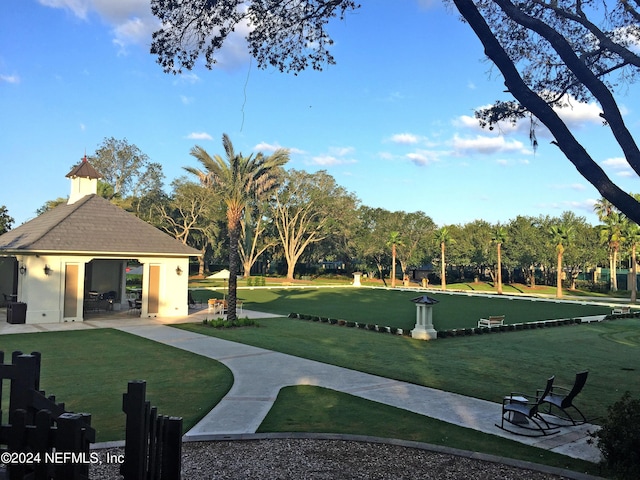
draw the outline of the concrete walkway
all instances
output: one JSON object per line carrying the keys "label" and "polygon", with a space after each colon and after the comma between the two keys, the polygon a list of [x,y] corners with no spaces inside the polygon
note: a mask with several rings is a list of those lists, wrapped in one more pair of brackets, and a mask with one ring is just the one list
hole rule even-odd
{"label": "concrete walkway", "polygon": [[[184,436],[192,440],[220,438],[255,433],[273,404],[281,388],[293,385],[316,385],[397,407],[447,422],[593,462],[600,461],[600,452],[596,447],[587,443],[588,433],[596,428],[592,425],[561,429],[560,433],[548,437],[534,438],[514,435],[497,428],[494,424],[500,420],[501,408],[500,404],[376,376],[276,352],[172,328],[164,323],[179,323],[174,319],[142,319],[138,317],[121,317],[117,319],[102,318],[78,323],[27,325],[14,325],[0,324],[0,334],[72,329],[113,328],[217,360],[229,367],[234,376],[234,384],[223,400]],[[206,315],[206,310],[178,322],[193,322]],[[246,310],[242,315],[257,318],[274,316]],[[502,392],[496,392],[497,398]]]}

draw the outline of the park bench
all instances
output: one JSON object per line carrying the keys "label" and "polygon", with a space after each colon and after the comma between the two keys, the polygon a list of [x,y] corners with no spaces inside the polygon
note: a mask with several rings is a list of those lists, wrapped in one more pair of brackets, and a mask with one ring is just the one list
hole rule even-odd
{"label": "park bench", "polygon": [[505,315],[501,315],[497,316],[490,316],[487,318],[481,318],[478,322],[478,327],[488,327],[490,328],[498,326],[503,326],[504,324]]}
{"label": "park bench", "polygon": [[618,306],[620,307],[616,307],[612,310],[612,314],[629,314],[630,312],[630,307],[628,306]]}

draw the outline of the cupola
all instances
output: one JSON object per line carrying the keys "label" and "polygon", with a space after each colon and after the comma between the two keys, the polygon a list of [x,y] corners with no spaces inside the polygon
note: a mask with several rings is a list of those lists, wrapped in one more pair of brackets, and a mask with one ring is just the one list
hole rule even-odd
{"label": "cupola", "polygon": [[85,154],[80,164],[75,167],[65,176],[71,180],[71,189],[69,198],[67,204],[73,204],[85,196],[97,193],[97,179],[103,178],[88,161]]}

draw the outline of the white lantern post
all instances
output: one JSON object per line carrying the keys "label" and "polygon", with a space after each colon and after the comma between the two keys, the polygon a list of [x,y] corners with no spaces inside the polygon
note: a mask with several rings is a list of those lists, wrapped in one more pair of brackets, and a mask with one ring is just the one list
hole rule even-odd
{"label": "white lantern post", "polygon": [[415,327],[411,332],[412,338],[426,340],[437,339],[437,331],[433,328],[432,313],[432,308],[438,301],[426,295],[421,296],[410,300],[416,304],[416,323]]}

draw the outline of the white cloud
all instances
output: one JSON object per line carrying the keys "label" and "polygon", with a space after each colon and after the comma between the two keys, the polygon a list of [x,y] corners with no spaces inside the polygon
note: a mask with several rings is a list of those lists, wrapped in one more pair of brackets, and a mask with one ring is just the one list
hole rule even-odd
{"label": "white cloud", "polygon": [[323,166],[334,166],[350,164],[356,163],[356,160],[352,159],[342,158],[330,155],[320,155],[312,158],[311,160],[312,164]]}
{"label": "white cloud", "polygon": [[293,147],[283,147],[277,143],[272,144],[265,142],[260,142],[252,148],[256,151],[267,152],[274,152],[279,149],[286,148],[290,153],[295,154],[305,154],[306,152],[300,149]]}
{"label": "white cloud", "polygon": [[497,136],[493,137],[477,135],[475,138],[461,138],[456,134],[451,142],[456,153],[460,155],[478,153],[487,155],[497,153],[514,152],[527,153],[522,142],[515,140],[506,140],[504,136]]}
{"label": "white cloud", "polygon": [[566,106],[562,108],[553,108],[556,112],[567,125],[570,129],[583,127],[588,124],[593,124],[602,125],[603,119],[599,116],[602,112],[601,108],[594,102],[586,103],[579,102],[567,96],[564,97],[563,102]]}
{"label": "white cloud", "polygon": [[0,81],[12,84],[16,84],[20,83],[20,77],[17,75],[8,75],[0,74]]}
{"label": "white cloud", "polygon": [[341,157],[343,157],[350,154],[354,152],[355,149],[352,147],[330,147],[329,150],[331,154]]}
{"label": "white cloud", "polygon": [[194,140],[213,140],[213,139],[211,135],[205,132],[193,132],[188,135],[187,136],[186,138]]}
{"label": "white cloud", "polygon": [[323,166],[333,166],[341,164],[342,160],[330,155],[323,155],[317,156],[312,158],[312,163]]}
{"label": "white cloud", "polygon": [[426,150],[418,150],[408,154],[406,156],[410,161],[416,165],[421,166],[425,166],[439,161],[439,153],[434,151]]}
{"label": "white cloud", "polygon": [[[151,34],[160,27],[160,20],[151,14],[150,0],[37,0],[41,5],[51,8],[63,9],[70,12],[75,16],[87,22],[93,14],[111,28],[112,41],[118,50],[118,54],[126,54],[127,47],[134,45],[147,49],[151,43]],[[235,31],[231,33],[225,42],[225,46],[217,53],[218,67],[228,70],[236,69],[240,65],[246,64],[249,57],[245,37],[252,28],[248,25],[236,25]]]}
{"label": "white cloud", "polygon": [[197,83],[201,80],[199,76],[196,74],[192,72],[184,72],[175,77],[178,79],[173,83],[175,84],[184,83],[193,84]]}
{"label": "white cloud", "polygon": [[183,104],[186,105],[192,104],[194,100],[193,97],[189,97],[184,95],[180,95],[180,99]]}
{"label": "white cloud", "polygon": [[90,0],[38,0],[40,4],[47,7],[56,8],[61,8],[70,10],[74,15],[82,19],[86,19],[88,11],[90,7]]}
{"label": "white cloud", "polygon": [[114,37],[113,43],[119,47],[119,54],[126,53],[126,47],[131,44],[142,45],[149,44],[152,34],[157,28],[157,23],[143,19],[139,17],[135,17],[127,19],[123,22],[116,25],[113,30]]}
{"label": "white cloud", "polygon": [[391,138],[391,142],[399,144],[415,144],[419,142],[419,137],[413,134],[407,133],[402,133],[398,134],[394,134]]}
{"label": "white cloud", "polygon": [[635,173],[624,157],[614,157],[604,160],[602,163],[601,161],[602,165],[615,172],[617,176],[624,177],[634,177]]}
{"label": "white cloud", "polygon": [[329,153],[312,157],[311,162],[313,164],[323,166],[332,166],[350,164],[356,163],[356,159],[346,157],[355,151],[353,147],[329,147]]}

